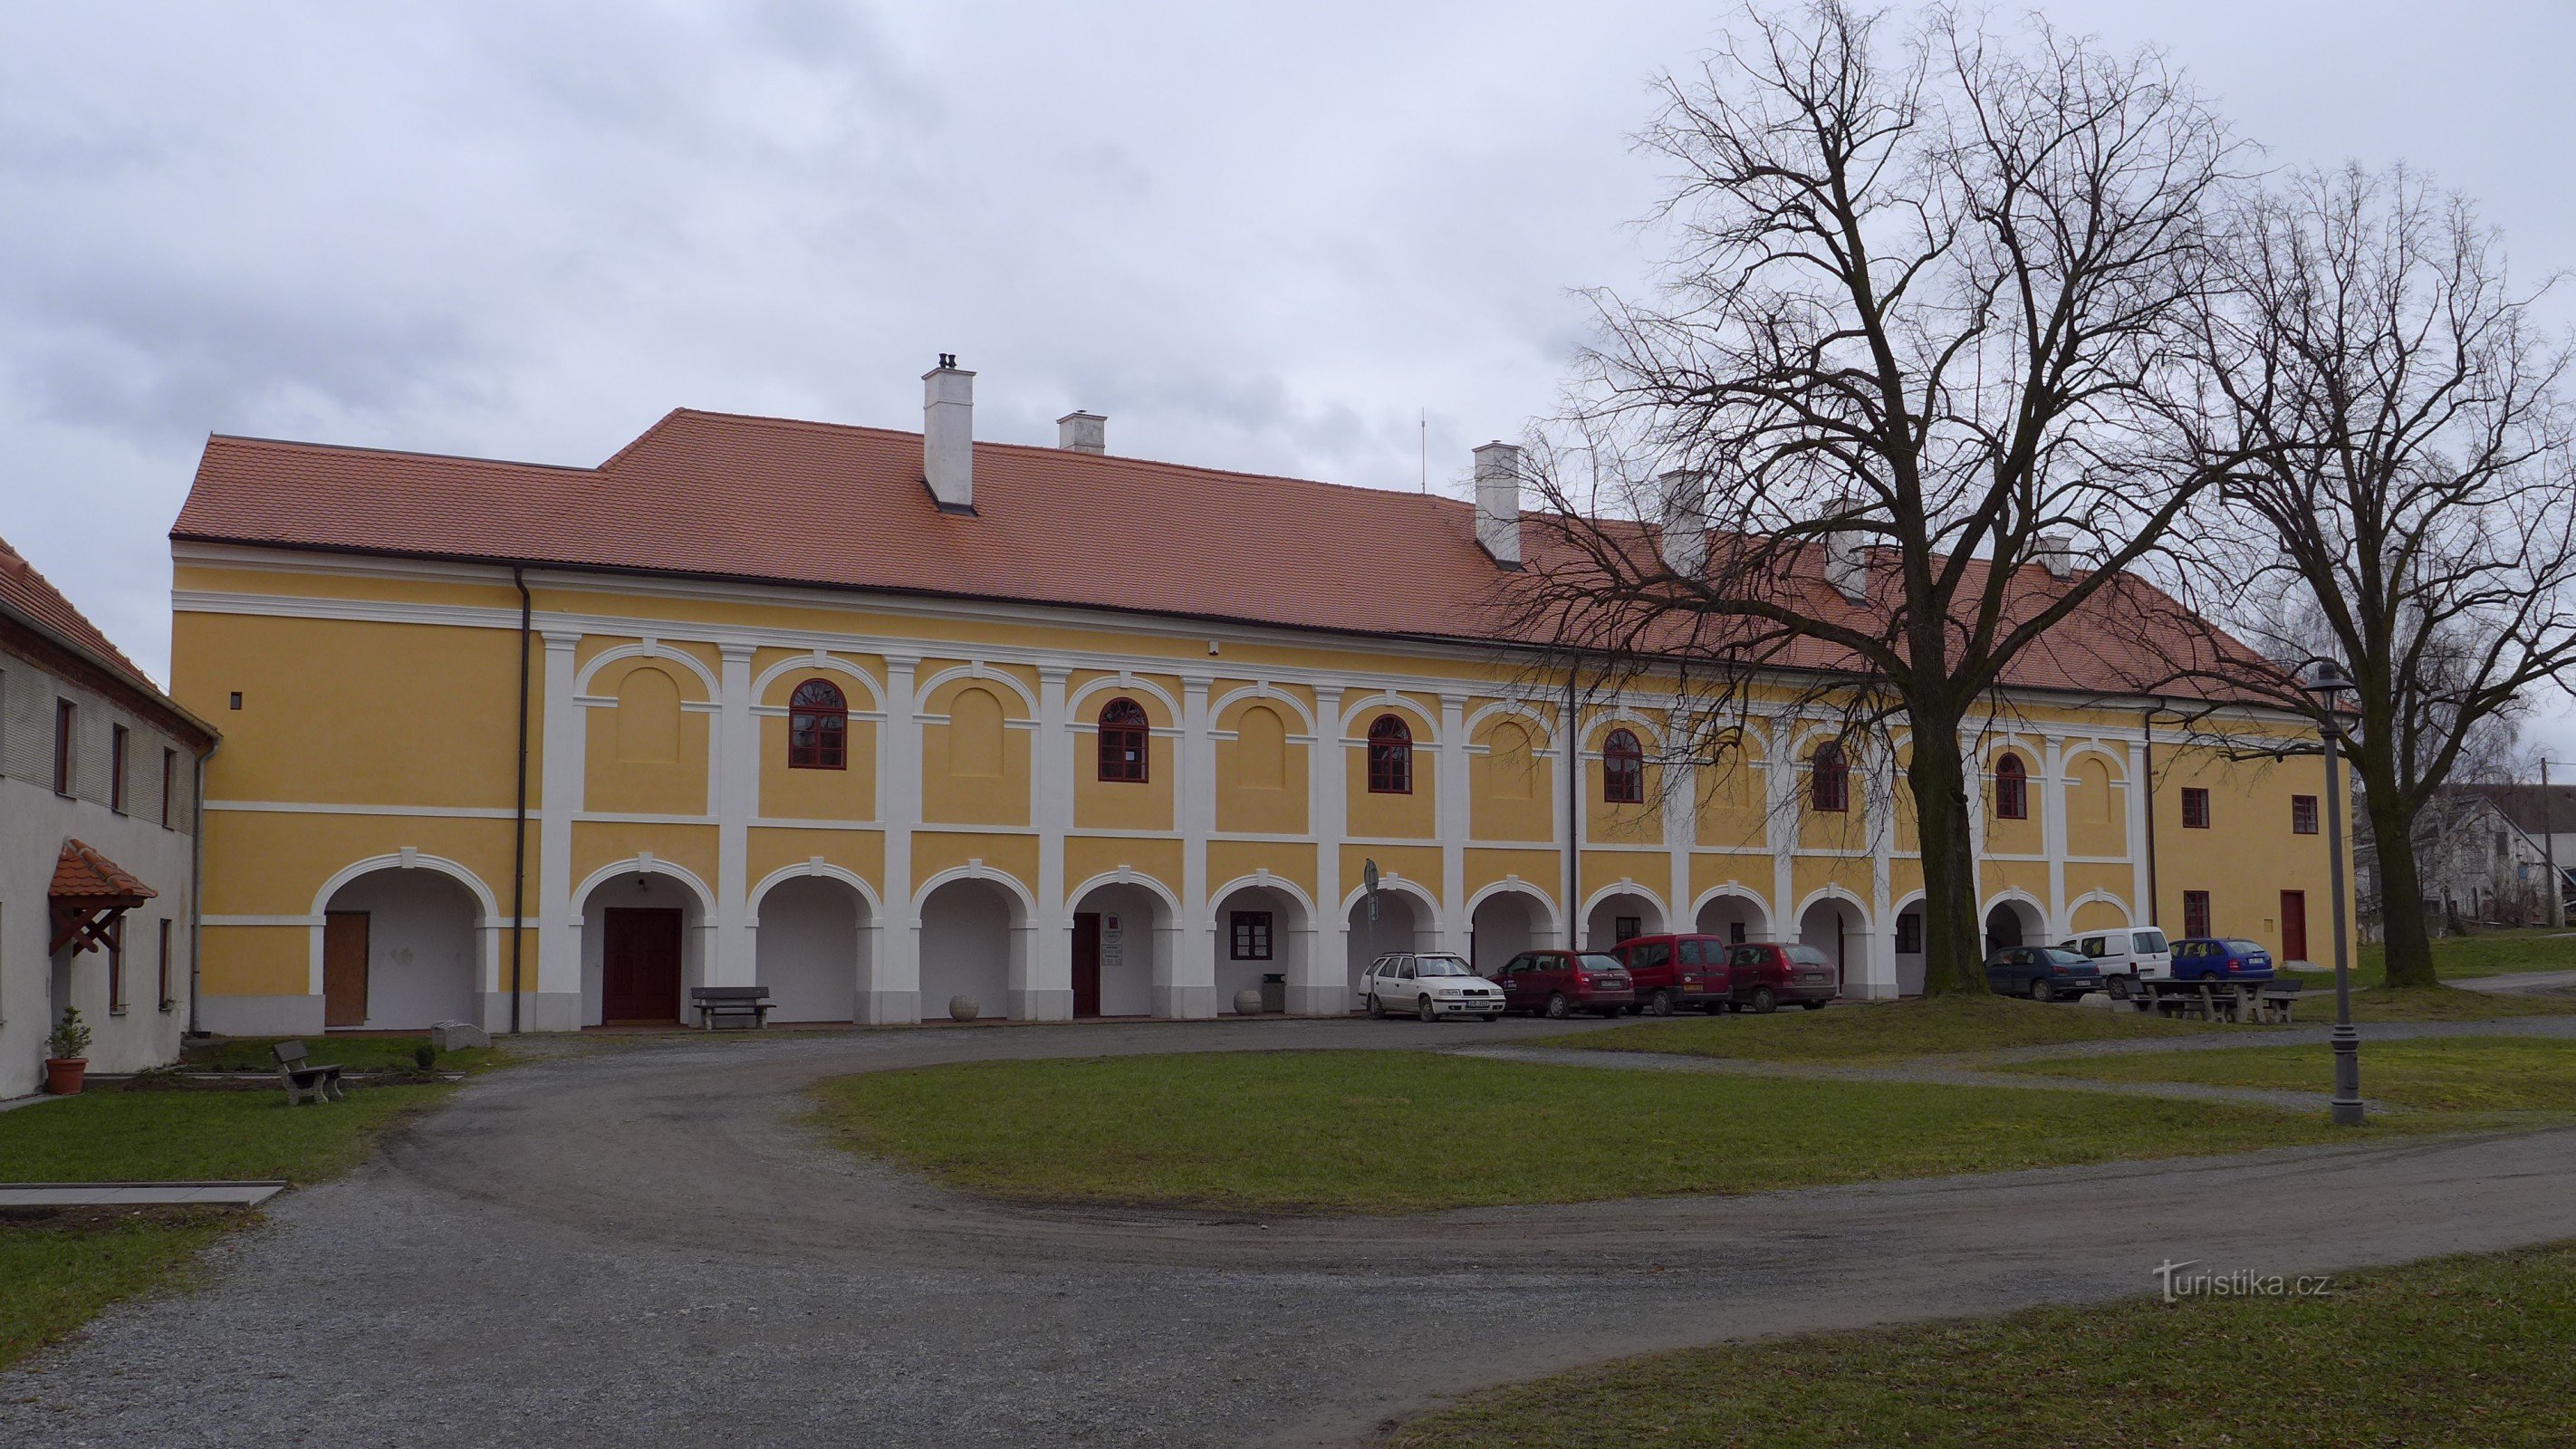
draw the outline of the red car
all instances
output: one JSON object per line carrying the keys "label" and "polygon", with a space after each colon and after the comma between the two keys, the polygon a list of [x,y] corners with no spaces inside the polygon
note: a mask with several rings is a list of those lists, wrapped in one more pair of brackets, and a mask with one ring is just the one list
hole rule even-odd
{"label": "red car", "polygon": [[1808,1010],[1821,1008],[1839,994],[1839,971],[1819,948],[1801,944],[1761,943],[1732,946],[1729,953],[1731,998],[1736,1008],[1767,1014],[1783,1003],[1794,1003]]}
{"label": "red car", "polygon": [[1706,935],[1658,935],[1638,937],[1621,943],[1614,949],[1629,973],[1637,1001],[1647,1014],[1669,1015],[1683,1005],[1716,1012],[1732,1000],[1728,943],[1721,937]]}
{"label": "red car", "polygon": [[1517,955],[1495,974],[1504,991],[1506,1011],[1534,1011],[1559,1020],[1579,1011],[1615,1016],[1633,1007],[1636,998],[1627,972],[1613,955],[1595,952],[1579,953],[1563,950],[1534,950]]}

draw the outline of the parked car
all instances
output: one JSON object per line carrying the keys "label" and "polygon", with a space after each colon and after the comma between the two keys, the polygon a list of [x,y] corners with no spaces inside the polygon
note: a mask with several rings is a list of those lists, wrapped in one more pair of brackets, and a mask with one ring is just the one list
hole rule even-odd
{"label": "parked car", "polygon": [[1478,975],[1465,958],[1449,953],[1396,952],[1379,956],[1364,975],[1358,989],[1369,1016],[1382,1019],[1391,1013],[1412,1013],[1425,1022],[1460,1016],[1498,1021],[1505,1009],[1502,988]]}
{"label": "parked car", "polygon": [[2161,930],[2153,927],[2136,927],[2088,934],[2060,943],[2060,948],[2077,952],[2094,962],[2113,998],[2126,999],[2137,982],[2167,979],[2172,971],[2171,947]]}
{"label": "parked car", "polygon": [[1619,943],[1614,951],[1628,972],[1639,1008],[1651,1015],[1669,1015],[1683,1005],[1713,1012],[1725,1008],[1732,1001],[1728,960],[1729,944],[1719,937],[1702,935],[1657,935],[1639,937]]}
{"label": "parked car", "polygon": [[1820,1009],[1840,994],[1839,971],[1821,949],[1803,944],[1760,943],[1733,945],[1728,950],[1730,1000],[1735,1009],[1748,1009],[1761,1014],[1773,1013],[1781,1003],[1794,1003],[1807,1010]]}
{"label": "parked car", "polygon": [[2001,994],[2026,995],[2034,1001],[2048,1001],[2102,989],[2102,975],[2094,962],[2074,951],[2048,946],[2002,948],[1990,953],[1985,963],[1988,990]]}
{"label": "parked car", "polygon": [[2187,938],[2174,943],[2172,954],[2172,980],[2214,979],[2235,982],[2268,982],[2274,975],[2274,960],[2269,950],[2259,943],[2245,938]]}
{"label": "parked car", "polygon": [[1637,999],[1630,974],[1616,957],[1608,953],[1537,949],[1512,958],[1497,973],[1507,1010],[1530,1011],[1561,1019],[1579,1011],[1614,1016],[1633,1008]]}

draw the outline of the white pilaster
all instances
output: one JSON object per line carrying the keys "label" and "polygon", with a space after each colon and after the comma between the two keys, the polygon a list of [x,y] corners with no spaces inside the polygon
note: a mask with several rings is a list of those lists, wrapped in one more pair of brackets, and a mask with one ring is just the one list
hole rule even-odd
{"label": "white pilaster", "polygon": [[523,1027],[536,1030],[575,1030],[585,1024],[580,906],[573,898],[572,820],[583,805],[587,730],[586,710],[575,702],[579,632],[544,632],[543,730],[539,779],[541,814],[537,836],[537,904],[539,947],[534,999],[523,1012]]}
{"label": "white pilaster", "polygon": [[1066,666],[1046,665],[1040,668],[1038,727],[1033,748],[1033,819],[1041,839],[1036,891],[1038,902],[1027,988],[1016,994],[1010,1008],[1013,1017],[1034,1020],[1068,1020],[1072,1015],[1071,917],[1065,897],[1065,840],[1072,823],[1076,760],[1067,721],[1066,686],[1070,671]]}
{"label": "white pilaster", "polygon": [[1467,954],[1471,924],[1464,906],[1465,847],[1470,828],[1468,759],[1464,729],[1466,697],[1445,692],[1441,697],[1441,735],[1435,818],[1443,849],[1441,890],[1442,916],[1438,934],[1444,950]]}
{"label": "white pilaster", "polygon": [[1692,908],[1692,862],[1696,836],[1696,812],[1699,795],[1696,767],[1686,753],[1672,749],[1673,721],[1668,717],[1664,766],[1662,774],[1663,835],[1669,858],[1668,900],[1670,917],[1666,928],[1678,932],[1697,931],[1697,920]]}
{"label": "white pilaster", "polygon": [[2122,791],[2128,852],[2132,865],[2132,924],[2149,925],[2158,923],[2158,904],[2153,898],[2153,870],[2149,854],[2147,821],[2148,799],[2147,752],[2143,742],[2133,742],[2129,747],[2126,779],[2114,788]]}
{"label": "white pilaster", "polygon": [[1797,909],[1794,863],[1805,807],[1802,793],[1806,782],[1794,753],[1798,722],[1785,717],[1772,721],[1772,739],[1764,763],[1766,836],[1772,852],[1774,872],[1773,903],[1769,911],[1770,941],[1797,941],[1801,924],[1792,915]]}
{"label": "white pilaster", "polygon": [[1892,866],[1894,833],[1897,820],[1897,791],[1902,787],[1892,754],[1874,765],[1872,795],[1870,932],[1861,994],[1871,999],[1894,999],[1900,992],[1895,960],[1895,925],[1892,910]]}
{"label": "white pilaster", "polygon": [[1214,980],[1216,944],[1212,905],[1208,900],[1207,858],[1214,813],[1213,747],[1208,708],[1211,677],[1184,677],[1183,714],[1175,804],[1183,834],[1183,879],[1179,884],[1182,916],[1171,949],[1158,953],[1153,1009],[1157,1016],[1188,1019],[1213,1018],[1218,1010]]}
{"label": "white pilaster", "polygon": [[2073,930],[2066,886],[2066,861],[2068,842],[2063,740],[2053,735],[2044,739],[2044,760],[2041,799],[2044,849],[2048,860],[2050,943],[2067,937]]}
{"label": "white pilaster", "polygon": [[1342,690],[1322,685],[1315,690],[1315,737],[1310,756],[1310,827],[1317,849],[1316,929],[1301,972],[1293,969],[1288,986],[1288,1009],[1294,1014],[1343,1015],[1354,1006],[1347,969],[1348,921],[1341,905],[1344,890],[1340,870],[1347,816],[1346,751],[1340,717]]}
{"label": "white pilaster", "polygon": [[714,775],[714,810],[718,826],[718,870],[715,930],[704,968],[709,985],[749,985],[756,981],[756,945],[749,917],[747,866],[749,820],[757,814],[760,765],[757,725],[752,712],[751,667],[754,645],[728,641],[718,645],[721,661],[719,711],[716,734],[719,767]]}
{"label": "white pilaster", "polygon": [[919,915],[912,897],[912,833],[921,815],[920,729],[915,688],[916,656],[886,655],[887,684],[883,723],[878,733],[878,798],[884,829],[883,898],[888,920],[879,952],[857,1004],[860,1021],[877,1024],[916,1024],[921,1018]]}

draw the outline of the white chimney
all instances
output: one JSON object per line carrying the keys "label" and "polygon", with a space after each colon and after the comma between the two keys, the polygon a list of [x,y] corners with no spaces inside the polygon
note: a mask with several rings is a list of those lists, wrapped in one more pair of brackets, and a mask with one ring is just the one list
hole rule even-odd
{"label": "white chimney", "polygon": [[1082,410],[1077,410],[1058,419],[1060,450],[1076,451],[1094,454],[1105,454],[1105,417]]}
{"label": "white chimney", "polygon": [[1518,570],[1523,562],[1520,518],[1521,448],[1495,440],[1473,450],[1476,499],[1476,540],[1500,567]]}
{"label": "white chimney", "polygon": [[1704,573],[1707,557],[1706,474],[1686,469],[1661,473],[1658,482],[1660,553],[1666,568],[1675,575],[1696,581]]}
{"label": "white chimney", "polygon": [[2063,533],[2043,533],[2037,537],[2034,552],[2035,558],[2052,577],[2059,580],[2071,579],[2074,568],[2073,546],[2071,536]]}
{"label": "white chimney", "polygon": [[923,478],[941,512],[974,513],[972,478],[972,372],[957,368],[954,354],[940,354],[939,365],[925,375],[924,459]]}
{"label": "white chimney", "polygon": [[[1856,530],[1840,530],[1825,536],[1825,574],[1828,584],[1847,600],[1856,603],[1866,601],[1868,588],[1865,534]],[[1829,504],[1828,518],[1858,517],[1866,507],[1862,500],[1846,495]]]}

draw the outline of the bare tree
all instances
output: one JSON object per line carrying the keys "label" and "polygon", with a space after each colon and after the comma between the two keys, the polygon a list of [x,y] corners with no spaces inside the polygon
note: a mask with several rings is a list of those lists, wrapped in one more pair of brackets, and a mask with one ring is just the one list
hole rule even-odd
{"label": "bare tree", "polygon": [[2227,505],[2195,521],[2199,604],[2283,666],[2333,656],[2355,684],[2347,707],[2331,713],[2271,670],[2186,671],[2308,715],[2352,759],[2377,856],[2389,984],[2435,984],[2418,857],[2419,817],[2443,786],[2505,739],[2530,690],[2576,672],[2576,472],[2562,387],[2570,355],[2531,315],[2538,292],[2513,289],[2496,238],[2459,196],[2439,193],[2402,167],[2379,175],[2354,168],[2300,174],[2248,201],[2231,229],[2225,296],[2211,309],[2204,338],[2237,445],[2262,461],[2224,489]]}
{"label": "bare tree", "polygon": [[2007,36],[1938,9],[1903,28],[1839,0],[1750,13],[1701,69],[1661,80],[1661,111],[1640,142],[1676,172],[1656,219],[1676,243],[1653,297],[1596,296],[1600,331],[1561,427],[1543,432],[1528,468],[1544,506],[1520,599],[1522,637],[1593,662],[1723,693],[1802,670],[1853,727],[1902,724],[1908,740],[1879,757],[1908,783],[1923,847],[1928,992],[1983,991],[1964,735],[1996,709],[2003,686],[2096,673],[2045,667],[2087,647],[2067,625],[2122,577],[2226,466],[2197,433],[2189,325],[2209,260],[2208,210],[2234,155],[2225,128],[2158,53],[2112,54],[2034,21]]}

